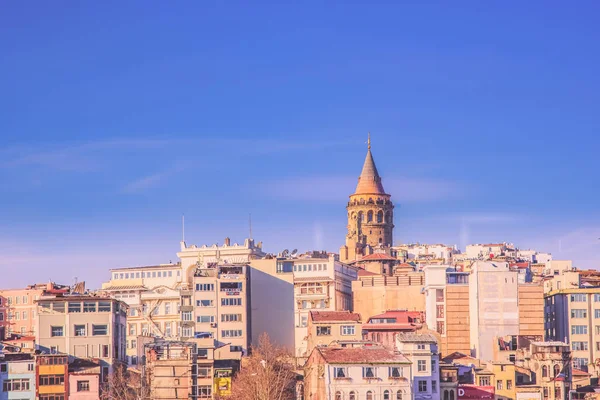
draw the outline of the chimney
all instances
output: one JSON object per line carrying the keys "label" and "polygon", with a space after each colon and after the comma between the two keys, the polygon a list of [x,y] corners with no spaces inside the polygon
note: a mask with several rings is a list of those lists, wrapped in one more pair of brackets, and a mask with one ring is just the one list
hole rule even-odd
{"label": "chimney", "polygon": [[226,237],[224,241],[225,246],[230,246],[231,241],[229,237]]}

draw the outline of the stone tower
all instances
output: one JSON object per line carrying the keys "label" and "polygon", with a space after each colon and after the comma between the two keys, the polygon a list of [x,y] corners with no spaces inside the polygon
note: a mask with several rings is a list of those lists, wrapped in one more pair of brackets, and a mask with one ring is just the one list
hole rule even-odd
{"label": "stone tower", "polygon": [[369,135],[367,154],[355,192],[350,195],[350,199],[347,205],[348,231],[346,238],[346,244],[340,248],[340,258],[342,262],[350,262],[372,253],[374,249],[389,249],[393,244],[393,210],[394,206],[391,200],[391,196],[385,192],[371,152],[371,144]]}

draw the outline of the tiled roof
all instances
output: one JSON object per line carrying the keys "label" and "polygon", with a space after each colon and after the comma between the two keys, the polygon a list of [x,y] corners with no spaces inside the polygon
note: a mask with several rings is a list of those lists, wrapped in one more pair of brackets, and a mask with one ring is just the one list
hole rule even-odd
{"label": "tiled roof", "polygon": [[5,353],[3,359],[1,360],[7,362],[16,361],[22,361],[33,360],[33,355],[29,353]]}
{"label": "tiled roof", "polygon": [[396,261],[398,260],[386,254],[382,253],[374,253],[369,255],[362,257],[361,261]]}
{"label": "tiled roof", "polygon": [[380,275],[375,273],[368,271],[364,269],[359,269],[357,273],[357,274],[359,277],[364,276],[371,276]]}
{"label": "tiled roof", "polygon": [[352,313],[348,311],[311,311],[310,313],[311,317],[314,322],[360,322],[360,314],[356,313]]}
{"label": "tiled roof", "polygon": [[405,332],[407,333],[399,333],[397,336],[400,342],[406,342],[427,343],[437,343],[437,339],[434,335],[427,333],[411,333]]}
{"label": "tiled roof", "polygon": [[470,356],[463,353],[458,352],[454,352],[449,355],[445,357],[441,360],[448,363],[452,363],[452,361],[462,359],[467,359],[476,360],[476,359]]}
{"label": "tiled roof", "polygon": [[420,323],[424,322],[424,317],[422,312],[418,311],[396,310],[389,310],[384,313],[376,315],[370,317],[369,320],[375,319],[394,318],[396,319],[396,323],[416,323],[415,319],[419,319]]}
{"label": "tiled roof", "polygon": [[294,282],[304,282],[323,281],[333,281],[333,279],[329,277],[325,276],[316,276],[314,277],[294,277]]}
{"label": "tiled roof", "polygon": [[390,364],[411,363],[405,356],[393,352],[384,348],[379,347],[348,348],[324,347],[318,347],[317,349],[323,357],[327,363],[334,364]]}
{"label": "tiled roof", "polygon": [[590,374],[584,371],[574,368],[572,370],[572,375],[575,376],[590,376]]}

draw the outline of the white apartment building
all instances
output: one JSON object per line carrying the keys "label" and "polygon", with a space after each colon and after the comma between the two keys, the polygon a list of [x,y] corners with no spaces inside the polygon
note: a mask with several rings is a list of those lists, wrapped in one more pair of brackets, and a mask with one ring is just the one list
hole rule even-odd
{"label": "white apartment building", "polygon": [[409,400],[413,398],[411,383],[413,378],[411,372],[411,362],[403,355],[381,347],[374,346],[370,347],[315,347],[305,365],[304,394],[306,400],[320,400],[324,399],[339,400]]}
{"label": "white apartment building", "polygon": [[442,244],[404,244],[392,247],[395,251],[403,251],[406,253],[408,260],[431,259],[440,260],[444,263],[451,264],[454,255],[459,253],[458,249],[454,246],[450,246]]}
{"label": "white apartment building", "polygon": [[294,350],[299,362],[303,363],[308,356],[307,327],[310,310],[329,311],[337,311],[352,310],[352,297],[351,282],[357,279],[358,269],[337,261],[334,256],[313,257],[305,258],[280,258],[253,260],[250,264],[250,306],[252,311],[251,328],[251,342],[256,341],[262,332],[267,332],[274,341]]}
{"label": "white apartment building", "polygon": [[396,337],[396,346],[399,352],[411,361],[412,391],[414,400],[429,399],[440,399],[439,358],[437,340],[432,334],[406,333],[399,333]]}

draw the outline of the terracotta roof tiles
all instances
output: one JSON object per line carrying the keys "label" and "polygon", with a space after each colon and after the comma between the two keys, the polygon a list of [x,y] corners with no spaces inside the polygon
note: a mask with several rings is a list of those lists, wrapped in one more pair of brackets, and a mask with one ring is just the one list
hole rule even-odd
{"label": "terracotta roof tiles", "polygon": [[408,364],[411,362],[404,356],[393,352],[384,348],[378,347],[343,348],[330,347],[318,347],[317,349],[323,357],[327,363],[334,364]]}
{"label": "terracotta roof tiles", "polygon": [[356,313],[352,313],[348,311],[311,311],[310,313],[311,317],[314,322],[360,322],[360,314]]}

